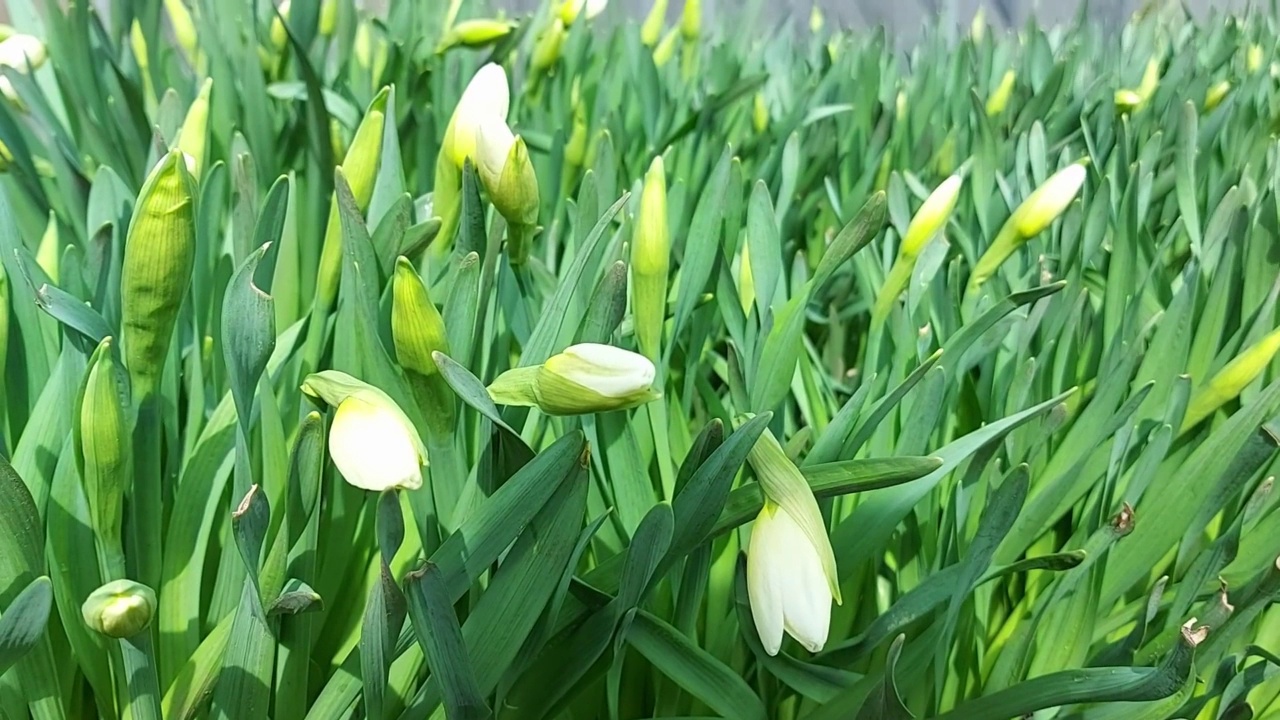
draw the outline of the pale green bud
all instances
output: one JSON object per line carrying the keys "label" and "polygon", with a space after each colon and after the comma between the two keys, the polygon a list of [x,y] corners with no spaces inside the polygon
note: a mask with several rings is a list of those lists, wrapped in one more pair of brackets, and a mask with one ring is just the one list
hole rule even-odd
{"label": "pale green bud", "polygon": [[107,583],[91,593],[82,606],[82,616],[86,626],[98,633],[114,639],[128,639],[145,631],[150,624],[157,608],[156,596],[151,588],[131,580],[123,579]]}
{"label": "pale green bud", "polygon": [[1181,431],[1186,432],[1224,405],[1235,398],[1269,366],[1280,350],[1280,329],[1272,331],[1256,343],[1247,348],[1229,362],[1216,374],[1192,393],[1184,418]]}
{"label": "pale green bud", "polygon": [[433,357],[434,352],[450,354],[444,321],[429,295],[426,287],[410,262],[405,257],[398,257],[394,271],[391,320],[392,334],[397,361],[405,371],[417,402],[427,423],[442,433],[452,432],[454,419],[454,396],[441,376]]}
{"label": "pale green bud", "polygon": [[126,412],[129,402],[126,378],[115,359],[112,339],[108,337],[103,340],[90,358],[85,380],[80,392],[78,414],[73,425],[73,435],[78,455],[79,467],[89,507],[93,529],[109,551],[120,552],[123,499],[131,480],[129,467],[132,438]]}
{"label": "pale green bud", "polygon": [[330,431],[329,452],[335,466],[346,481],[356,488],[377,492],[399,489],[413,490],[422,487],[422,467],[427,464],[427,452],[413,424],[394,400],[381,390],[339,371],[329,370],[309,375],[300,387],[305,394],[321,399],[336,410]]}
{"label": "pale green bud", "polygon": [[320,12],[318,20],[318,31],[321,36],[326,37],[332,36],[336,29],[338,9],[338,0],[322,0],[320,8]]}
{"label": "pale green bud", "polygon": [[176,40],[190,63],[195,58],[198,47],[197,35],[194,22],[190,11],[182,0],[164,0],[164,5]]}
{"label": "pale green bud", "polygon": [[809,25],[810,31],[814,34],[820,33],[825,26],[825,18],[819,6],[815,3],[811,8],[809,20]]}
{"label": "pale green bud", "polygon": [[1261,68],[1264,61],[1264,52],[1261,46],[1256,44],[1251,44],[1246,54],[1246,69],[1249,74],[1253,74]]}
{"label": "pale green bud", "polygon": [[287,19],[290,14],[291,4],[291,0],[282,0],[277,7],[277,13],[273,14],[270,27],[270,39],[272,44],[277,51],[281,51],[286,47],[288,40],[287,32],[281,18]]}
{"label": "pale green bud", "polygon": [[38,265],[49,278],[54,285],[58,285],[60,272],[60,260],[62,249],[59,239],[56,213],[51,210],[49,214],[48,220],[37,251],[36,260]]}
{"label": "pale green bud", "polygon": [[656,363],[660,355],[661,336],[665,315],[670,249],[665,171],[661,156],[656,156],[646,174],[632,244],[632,305],[635,322],[635,335],[641,352]]}
{"label": "pale green bud", "polygon": [[511,225],[534,226],[537,221],[539,202],[539,190],[536,176],[525,144],[522,138],[513,134],[504,121],[491,116],[480,123],[477,141],[477,169],[494,205]]}
{"label": "pale green bud", "polygon": [[1143,99],[1136,91],[1127,89],[1120,89],[1115,92],[1114,97],[1114,102],[1117,109],[1121,112],[1130,112],[1140,107],[1143,103]]}
{"label": "pale green bud", "polygon": [[570,165],[577,167],[582,167],[586,158],[589,139],[589,131],[585,109],[580,103],[574,106],[572,130],[569,137],[565,144],[564,151],[565,161]]}
{"label": "pale green bud", "polygon": [[643,44],[648,47],[655,47],[661,37],[668,5],[668,0],[655,0],[641,27],[641,39]]}
{"label": "pale green bud", "polygon": [[1151,57],[1148,61],[1142,78],[1136,92],[1143,102],[1149,99],[1157,88],[1159,80],[1160,61],[1155,57]]}
{"label": "pale green bud", "polygon": [[582,343],[565,349],[539,366],[519,368],[503,373],[488,387],[492,399],[499,404],[533,406],[550,415],[577,415],[627,409],[649,402],[660,396],[652,387],[656,372],[653,363],[642,355],[613,346],[591,343]]}
{"label": "pale green bud", "polygon": [[768,128],[770,116],[768,105],[762,92],[756,92],[753,102],[753,113],[752,115],[753,127],[757,134],[763,134]]}
{"label": "pale green bud", "polygon": [[963,181],[960,175],[952,175],[945,180],[931,193],[912,218],[904,236],[900,253],[911,258],[917,256],[931,239],[944,227],[957,203]]}

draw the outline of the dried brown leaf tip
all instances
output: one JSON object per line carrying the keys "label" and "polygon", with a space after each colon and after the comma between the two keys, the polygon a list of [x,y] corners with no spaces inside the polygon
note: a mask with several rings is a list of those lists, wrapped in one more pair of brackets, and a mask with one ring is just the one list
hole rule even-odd
{"label": "dried brown leaf tip", "polygon": [[250,507],[254,497],[259,490],[259,485],[253,484],[238,505],[237,509],[233,513],[233,518],[236,519],[243,517]]}
{"label": "dried brown leaf tip", "polygon": [[1133,507],[1128,502],[1124,502],[1120,511],[1115,517],[1112,522],[1112,526],[1114,531],[1117,535],[1122,537],[1127,535],[1133,531],[1135,520],[1135,512]]}
{"label": "dried brown leaf tip", "polygon": [[1205,625],[1197,625],[1197,618],[1192,617],[1181,628],[1181,635],[1184,641],[1193,648],[1197,647],[1200,644],[1206,639],[1209,632],[1209,627]]}

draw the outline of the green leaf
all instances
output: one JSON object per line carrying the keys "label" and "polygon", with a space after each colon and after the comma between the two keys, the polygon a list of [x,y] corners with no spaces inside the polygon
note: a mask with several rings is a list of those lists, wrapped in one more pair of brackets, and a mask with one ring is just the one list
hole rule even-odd
{"label": "green leaf", "polygon": [[42,576],[35,579],[11,600],[0,617],[0,674],[4,673],[35,647],[44,634],[53,604],[53,588],[48,577]]}
{"label": "green leaf", "polygon": [[762,720],[768,716],[763,704],[740,675],[704,649],[700,648],[670,625],[649,613],[641,611],[637,614],[627,633],[627,642],[665,675],[723,717]]}
{"label": "green leaf", "polygon": [[905,639],[905,635],[898,635],[889,648],[882,677],[858,713],[857,720],[906,720],[914,717],[904,704],[896,680],[896,667]]}
{"label": "green leaf", "polygon": [[464,720],[488,718],[492,715],[481,694],[457,617],[454,612],[447,586],[438,567],[429,563],[420,570],[410,574],[406,579],[409,608],[418,642],[422,645],[442,694],[447,717]]}

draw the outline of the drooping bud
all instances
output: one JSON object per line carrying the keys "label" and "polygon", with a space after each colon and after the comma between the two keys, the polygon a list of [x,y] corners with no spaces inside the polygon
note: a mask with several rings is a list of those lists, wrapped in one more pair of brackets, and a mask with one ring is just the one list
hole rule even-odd
{"label": "drooping bud", "polygon": [[441,40],[437,49],[438,53],[455,46],[461,46],[471,48],[482,48],[488,46],[509,35],[517,25],[513,21],[494,19],[472,19],[455,24]]}

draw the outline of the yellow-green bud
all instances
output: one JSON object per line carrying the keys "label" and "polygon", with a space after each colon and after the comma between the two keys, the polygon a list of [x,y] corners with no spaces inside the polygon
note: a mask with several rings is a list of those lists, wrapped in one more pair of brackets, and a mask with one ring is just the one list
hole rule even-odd
{"label": "yellow-green bud", "polygon": [[647,47],[655,47],[661,37],[668,5],[668,0],[655,0],[641,27],[641,41]]}
{"label": "yellow-green bud", "polygon": [[653,51],[653,60],[656,66],[660,68],[664,66],[673,59],[677,46],[677,42],[680,38],[679,31],[679,26],[672,28],[666,33]]}
{"label": "yellow-green bud", "polygon": [[755,301],[755,295],[754,280],[751,268],[749,253],[749,244],[743,243],[739,264],[738,290],[740,303],[744,312],[748,314]]}
{"label": "yellow-green bud", "polygon": [[127,235],[121,273],[121,337],[125,362],[131,377],[135,397],[140,400],[151,395],[158,383],[167,355],[178,313],[188,288],[194,263],[195,242],[194,187],[179,150],[165,155],[151,172],[140,193]]}
{"label": "yellow-green bud", "polygon": [[821,32],[825,25],[825,17],[818,5],[816,3],[812,6],[809,21],[810,31],[815,34]]}
{"label": "yellow-green bud", "polygon": [[1128,89],[1116,90],[1114,97],[1114,102],[1118,111],[1123,112],[1130,112],[1135,110],[1143,104],[1143,99],[1136,91]]}
{"label": "yellow-green bud", "polygon": [[140,634],[149,626],[157,608],[156,596],[151,588],[131,580],[122,579],[107,583],[91,593],[82,606],[82,616],[86,626],[98,633],[114,639],[127,639]]}
{"label": "yellow-green bud", "polygon": [[[357,129],[341,167],[359,210],[364,213],[370,203],[380,161],[385,121],[385,110],[389,89],[384,88],[374,99]],[[316,296],[327,311],[336,297],[341,273],[342,247],[341,224],[335,195],[332,199],[318,269]]]}
{"label": "yellow-green bud", "polygon": [[548,71],[560,59],[563,43],[567,35],[564,23],[557,16],[538,38],[533,50],[531,61],[531,67],[535,73]]}
{"label": "yellow-green bud", "polygon": [[586,19],[590,20],[602,13],[607,6],[608,0],[563,0],[558,9],[558,18],[567,26],[571,26],[585,10]]}
{"label": "yellow-green bud", "polygon": [[441,376],[433,357],[434,352],[450,353],[444,321],[429,295],[426,287],[410,262],[405,257],[398,257],[393,277],[393,295],[391,317],[392,335],[397,361],[404,370],[426,423],[441,433],[452,432],[454,425],[454,395]]}
{"label": "yellow-green bud", "polygon": [[653,161],[645,177],[632,246],[632,305],[637,343],[642,353],[655,363],[660,356],[661,334],[665,316],[670,250],[670,238],[668,222],[666,178],[662,159],[659,155]]}
{"label": "yellow-green bud", "polygon": [[488,118],[495,117],[505,122],[509,111],[510,93],[507,77],[502,67],[490,62],[478,70],[464,90],[455,108],[445,132],[442,148],[457,169],[461,169],[467,158],[476,159],[477,134],[480,124]]}
{"label": "yellow-green bud", "polygon": [[1211,86],[1207,91],[1203,106],[1204,112],[1210,112],[1217,107],[1231,90],[1231,86],[1230,82],[1226,80],[1222,80]]}
{"label": "yellow-green bud", "polygon": [[320,10],[318,21],[318,31],[321,36],[326,37],[332,36],[336,29],[337,21],[338,7],[337,0],[322,0]]}
{"label": "yellow-green bud", "polygon": [[300,388],[307,395],[321,399],[336,410],[330,432],[329,451],[334,464],[347,482],[357,488],[377,492],[399,489],[413,490],[422,487],[422,467],[427,464],[427,452],[413,424],[394,400],[381,390],[339,371],[330,370],[309,375]]}
{"label": "yellow-green bud", "polygon": [[508,20],[492,19],[472,19],[455,24],[441,41],[436,52],[441,52],[451,47],[459,45],[470,48],[480,48],[488,46],[505,37],[516,27],[516,23]]}
{"label": "yellow-green bud", "polygon": [[56,216],[55,212],[51,210],[48,219],[47,224],[37,251],[36,260],[38,265],[56,286],[59,282],[60,260],[62,249],[59,240]]}
{"label": "yellow-green bud", "polygon": [[642,355],[608,345],[585,343],[569,347],[540,366],[517,368],[502,374],[488,387],[492,399],[499,404],[533,406],[550,415],[575,415],[627,409],[646,403],[661,396],[651,387],[656,374],[654,364]]}
{"label": "yellow-green bud", "polygon": [[187,57],[188,62],[192,62],[195,58],[198,47],[197,35],[194,22],[190,11],[182,0],[164,0],[165,9],[177,43]]}
{"label": "yellow-green bud", "polygon": [[1158,87],[1159,78],[1160,62],[1155,56],[1148,60],[1143,76],[1137,89],[1137,93],[1142,102],[1148,101]]}
{"label": "yellow-green bud", "polygon": [[188,168],[194,178],[200,178],[200,172],[205,166],[208,131],[208,119],[213,78],[206,78],[197,96],[189,108],[177,138],[176,147],[191,159],[188,163]]}
{"label": "yellow-green bud", "polygon": [[1007,106],[1014,88],[1016,77],[1016,73],[1012,70],[1007,70],[998,84],[989,97],[985,108],[987,115],[993,117],[1003,113]]}
{"label": "yellow-green bud", "polygon": [[586,156],[589,134],[585,108],[580,103],[574,106],[572,130],[569,137],[565,144],[564,151],[565,161],[570,165],[576,167],[583,167]]}
{"label": "yellow-green bud", "polygon": [[985,15],[985,6],[980,5],[975,13],[970,25],[970,36],[975,44],[981,43],[984,39],[987,25]]}
{"label": "yellow-green bud", "polygon": [[511,225],[533,226],[537,223],[539,203],[539,191],[537,179],[525,144],[522,138],[513,134],[504,121],[496,117],[482,118],[478,127],[476,156],[478,172],[495,206]]}
{"label": "yellow-green bud", "polygon": [[80,471],[89,507],[93,529],[108,552],[120,553],[123,498],[130,481],[129,463],[132,440],[126,412],[129,403],[124,373],[115,360],[112,338],[108,337],[101,342],[90,359],[79,402],[78,414],[73,430]]}
{"label": "yellow-green bud", "polygon": [[768,105],[762,92],[757,92],[754,97],[752,115],[753,128],[757,134],[762,134],[767,130],[770,118]]}
{"label": "yellow-green bud", "polygon": [[273,46],[277,51],[281,51],[286,47],[288,40],[287,32],[282,20],[282,18],[286,19],[290,16],[291,0],[282,0],[279,4],[276,12],[272,17],[270,28],[270,39]]}
{"label": "yellow-green bud", "polygon": [[702,16],[701,5],[701,0],[685,0],[681,17],[680,30],[683,37],[687,40],[692,41],[697,39],[700,33]]}
{"label": "yellow-green bud", "polygon": [[1272,331],[1256,343],[1241,352],[1210,379],[1194,391],[1189,401],[1181,429],[1184,433],[1199,423],[1225,404],[1235,398],[1269,366],[1280,350],[1280,329]]}
{"label": "yellow-green bud", "polygon": [[1086,163],[1076,162],[1057,172],[1049,178],[1028,197],[1014,212],[1010,219],[1018,234],[1024,240],[1029,239],[1040,233],[1062,214],[1076,198],[1086,178]]}
{"label": "yellow-green bud", "polygon": [[1253,74],[1261,68],[1264,61],[1264,54],[1261,45],[1256,44],[1251,44],[1246,54],[1246,69],[1249,74]]}
{"label": "yellow-green bud", "polygon": [[945,225],[956,205],[963,181],[959,175],[952,175],[945,180],[931,193],[912,218],[903,238],[900,254],[909,257],[916,257],[925,246]]}

